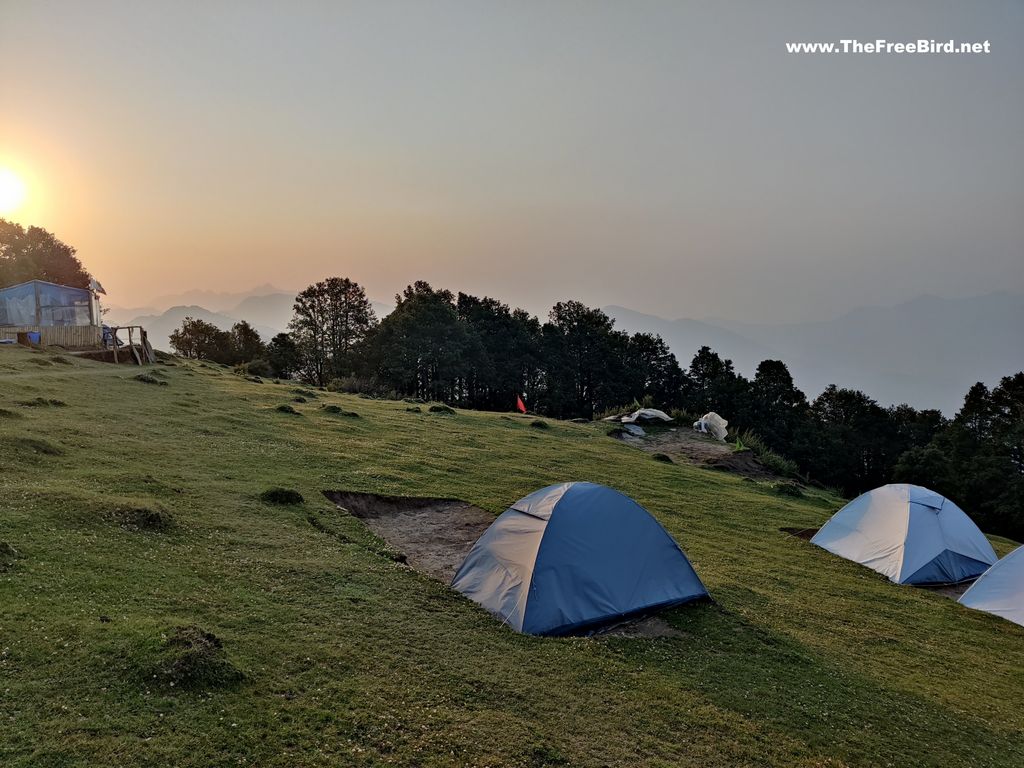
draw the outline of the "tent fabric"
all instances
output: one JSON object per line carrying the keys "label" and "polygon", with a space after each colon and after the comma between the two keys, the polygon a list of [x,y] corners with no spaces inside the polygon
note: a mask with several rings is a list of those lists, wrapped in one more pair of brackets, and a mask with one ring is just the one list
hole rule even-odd
{"label": "tent fabric", "polygon": [[703,433],[712,435],[720,441],[724,441],[727,435],[727,430],[728,422],[715,412],[708,412],[692,425],[694,429]]}
{"label": "tent fabric", "polygon": [[898,584],[933,584],[956,583],[977,577],[997,560],[990,543],[969,517],[953,502],[923,487],[907,484],[890,484],[863,494],[842,508],[820,529],[811,542],[837,555],[869,567]]}
{"label": "tent fabric", "polygon": [[621,422],[626,424],[630,424],[639,421],[648,421],[659,420],[665,422],[670,422],[674,419],[663,411],[651,408],[644,408],[622,417]]}
{"label": "tent fabric", "polygon": [[1024,627],[1024,545],[1016,549],[997,562],[990,568],[960,597],[959,602],[968,607],[996,615]]}
{"label": "tent fabric", "polygon": [[630,616],[707,597],[707,591],[681,549],[660,524],[638,503],[611,488],[589,482],[575,482],[545,487],[516,502],[498,518],[478,540],[455,575],[451,585],[517,631],[538,635],[564,635],[577,633]]}

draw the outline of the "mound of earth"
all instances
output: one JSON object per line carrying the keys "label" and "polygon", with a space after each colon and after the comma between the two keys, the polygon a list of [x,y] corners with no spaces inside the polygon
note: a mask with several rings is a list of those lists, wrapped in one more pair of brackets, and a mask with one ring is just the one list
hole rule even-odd
{"label": "mound of earth", "polygon": [[766,468],[751,451],[734,451],[731,445],[686,428],[671,428],[667,429],[651,429],[641,437],[624,432],[615,434],[616,439],[652,454],[663,454],[676,463],[684,463],[731,472],[758,480],[776,479],[776,475]]}

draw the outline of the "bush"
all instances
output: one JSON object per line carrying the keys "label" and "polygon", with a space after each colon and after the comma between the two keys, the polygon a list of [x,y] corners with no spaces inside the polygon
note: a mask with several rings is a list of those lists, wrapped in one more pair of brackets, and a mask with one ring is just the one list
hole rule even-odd
{"label": "bush", "polygon": [[263,491],[260,495],[260,499],[265,502],[282,505],[292,505],[304,503],[304,497],[296,490],[280,487],[274,487]]}
{"label": "bush", "polygon": [[782,476],[800,478],[799,468],[795,462],[780,455],[767,446],[761,438],[749,430],[745,430],[737,439],[738,446],[751,451],[767,469],[775,474]]}
{"label": "bush", "polygon": [[264,359],[257,359],[247,362],[237,364],[234,368],[234,373],[244,376],[249,376],[259,378],[271,378],[275,375],[275,371],[269,362]]}
{"label": "bush", "polygon": [[366,395],[374,397],[384,397],[387,393],[387,389],[374,377],[347,376],[333,379],[327,383],[327,391],[341,392],[349,394]]}
{"label": "bush", "polygon": [[774,483],[773,490],[777,495],[796,498],[802,498],[804,495],[802,488],[799,484],[791,482]]}

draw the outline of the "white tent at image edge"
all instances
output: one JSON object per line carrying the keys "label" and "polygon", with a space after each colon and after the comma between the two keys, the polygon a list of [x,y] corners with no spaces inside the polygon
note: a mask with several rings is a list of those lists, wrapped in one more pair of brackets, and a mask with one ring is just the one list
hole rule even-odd
{"label": "white tent at image edge", "polygon": [[997,561],[997,557],[989,541],[971,519],[952,501],[926,488],[908,484],[890,484],[861,495],[842,508],[820,529],[810,542],[835,554],[875,570],[897,584],[949,584],[962,582],[979,576]]}
{"label": "white tent at image edge", "polygon": [[968,607],[995,615],[1024,627],[1024,545],[1002,558],[987,571],[960,597],[959,602]]}

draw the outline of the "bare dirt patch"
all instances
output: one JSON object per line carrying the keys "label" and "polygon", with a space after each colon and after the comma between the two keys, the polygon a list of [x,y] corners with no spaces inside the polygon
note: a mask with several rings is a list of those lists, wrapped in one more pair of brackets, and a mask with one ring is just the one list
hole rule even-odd
{"label": "bare dirt patch", "polygon": [[674,637],[681,637],[684,633],[673,627],[663,618],[656,615],[646,617],[628,621],[613,625],[596,633],[600,637],[610,637],[632,639],[644,639]]}
{"label": "bare dirt patch", "polygon": [[974,583],[976,579],[954,584],[932,586],[926,585],[921,585],[924,589],[954,600],[958,600]]}
{"label": "bare dirt patch", "polygon": [[449,584],[474,543],[495,520],[493,514],[460,500],[417,497],[407,497],[337,491],[329,491],[324,494],[340,508],[359,519],[390,546],[405,555],[406,561],[415,569]]}
{"label": "bare dirt patch", "polygon": [[666,429],[646,426],[647,434],[643,436],[630,435],[623,430],[615,430],[613,437],[649,453],[668,457],[673,463],[686,463],[707,468],[731,472],[758,480],[776,479],[776,475],[766,468],[751,451],[734,451],[732,446],[684,427],[676,427]]}

